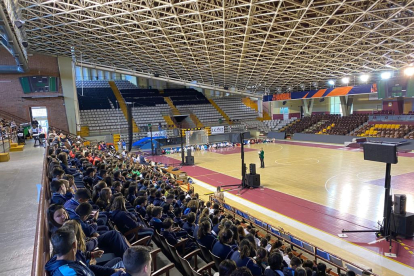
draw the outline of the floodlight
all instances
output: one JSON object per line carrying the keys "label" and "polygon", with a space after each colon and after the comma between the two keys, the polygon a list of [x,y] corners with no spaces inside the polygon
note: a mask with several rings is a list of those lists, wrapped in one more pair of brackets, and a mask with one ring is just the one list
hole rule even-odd
{"label": "floodlight", "polygon": [[412,66],[405,68],[404,71],[404,75],[408,76],[409,77],[413,76],[414,74],[414,67]]}
{"label": "floodlight", "polygon": [[328,84],[333,86],[334,84],[335,86],[335,81],[334,80],[330,80],[329,79]]}
{"label": "floodlight", "polygon": [[349,77],[343,77],[345,78],[341,78],[343,79],[341,80],[343,84],[348,84],[350,80]]}
{"label": "floodlight", "polygon": [[381,79],[383,80],[387,80],[391,78],[391,73],[389,72],[385,72],[381,73]]}
{"label": "floodlight", "polygon": [[370,76],[367,74],[364,74],[360,75],[360,80],[363,82],[367,82],[369,80]]}

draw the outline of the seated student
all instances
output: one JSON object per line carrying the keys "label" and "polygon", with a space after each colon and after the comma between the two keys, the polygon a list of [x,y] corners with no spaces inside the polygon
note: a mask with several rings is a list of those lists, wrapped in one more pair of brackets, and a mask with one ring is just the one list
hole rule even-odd
{"label": "seated student", "polygon": [[294,275],[295,270],[299,267],[302,267],[302,260],[299,258],[295,256],[293,256],[290,260],[290,267],[284,267],[283,271],[285,275]]}
{"label": "seated student", "polygon": [[284,276],[284,274],[282,271],[282,265],[283,257],[281,253],[277,251],[271,253],[268,259],[268,264],[269,266],[265,268],[264,275],[267,276]]}
{"label": "seated student", "polygon": [[253,276],[252,272],[246,267],[240,267],[236,268],[236,270],[232,272],[231,276]]}
{"label": "seated student", "polygon": [[209,221],[206,220],[201,223],[200,223],[198,231],[197,240],[198,243],[206,248],[211,251],[212,250],[214,245],[217,241],[216,237],[211,233],[211,223],[210,225]]}
{"label": "seated student", "polygon": [[101,250],[94,250],[97,246],[97,242],[91,243],[85,240],[85,236],[82,230],[80,225],[77,221],[73,220],[69,220],[64,223],[63,228],[68,228],[74,231],[77,242],[78,249],[76,255],[76,260],[81,261],[87,265],[96,275],[105,276],[110,276],[120,270],[122,270],[118,268],[123,267],[122,259],[119,257],[112,259],[102,266],[98,265],[91,264],[95,259],[101,257],[105,253]]}
{"label": "seated student", "polygon": [[47,220],[49,229],[49,233],[52,234],[56,232],[64,223],[69,218],[67,213],[63,206],[55,204],[51,204],[48,209],[47,212]]}
{"label": "seated student", "polygon": [[131,185],[128,189],[128,193],[126,197],[126,200],[132,205],[134,202],[136,198],[137,188],[137,186],[135,185]]}
{"label": "seated student", "polygon": [[[150,228],[146,228],[142,222],[137,220],[135,216],[126,210],[125,203],[125,199],[121,196],[119,196],[114,199],[111,209],[111,216],[115,224],[121,233],[124,234],[131,230],[136,228],[140,228],[138,234],[140,238],[148,236],[153,236],[154,230]],[[126,236],[129,240],[133,236]]]}
{"label": "seated student", "polygon": [[65,196],[63,195],[66,195],[66,187],[64,183],[59,180],[52,180],[52,182],[50,184],[50,189],[52,193],[51,204],[56,204],[63,205],[67,201]]}
{"label": "seated student", "polygon": [[185,222],[184,223],[182,227],[189,235],[193,235],[193,234],[195,230],[195,226],[194,221],[195,223],[196,216],[194,212],[190,212],[187,216],[187,221]]}
{"label": "seated student", "polygon": [[60,168],[61,167],[57,167],[55,168],[54,168],[52,173],[53,177],[52,181],[53,180],[58,180],[62,179],[64,174],[65,174],[65,171]]}
{"label": "seated student", "polygon": [[[111,190],[113,195],[117,195],[117,194],[121,193],[122,188],[122,184],[118,181],[114,181],[116,182],[113,182],[111,186]],[[107,181],[105,181],[109,187],[108,181],[112,182],[112,179],[109,177],[106,178]]]}
{"label": "seated student", "polygon": [[[89,223],[88,224],[88,220],[93,210],[92,205],[86,202],[87,203],[81,203],[74,211],[70,209],[67,209],[68,214],[71,220],[72,219],[78,221],[81,225],[83,231],[87,237],[95,237],[99,236],[98,231],[98,226],[95,222]],[[104,226],[99,226],[99,230],[102,233],[109,230],[108,227]],[[99,212],[96,212],[92,219],[92,221],[96,221],[96,220],[98,216]]]}
{"label": "seated student", "polygon": [[86,169],[85,175],[83,179],[84,184],[88,189],[92,189],[93,185],[93,184],[95,173],[96,172],[94,168],[90,167]]}
{"label": "seated student", "polygon": [[153,205],[156,206],[163,206],[165,202],[164,201],[162,198],[162,194],[161,191],[156,191],[155,196],[155,200],[154,198]]}
{"label": "seated student", "polygon": [[49,272],[51,276],[70,276],[74,275],[81,276],[96,276],[85,263],[76,260],[77,247],[77,243],[75,233],[71,230],[67,228],[58,229],[52,236],[51,240],[53,251],[56,254],[45,264],[45,270]]}
{"label": "seated student", "polygon": [[184,223],[184,222],[181,217],[182,217],[182,209],[180,208],[178,208],[174,210],[174,219],[173,217],[174,222],[178,227],[182,228]]}
{"label": "seated student", "polygon": [[133,206],[135,206],[135,211],[140,214],[142,218],[145,218],[146,212],[146,207],[148,202],[146,197],[144,196],[140,196],[135,199]]}
{"label": "seated student", "polygon": [[163,227],[163,223],[161,219],[162,217],[162,207],[158,206],[157,206],[152,209],[152,214],[151,212],[152,217],[150,221],[150,225],[156,230],[160,232]]}
{"label": "seated student", "polygon": [[93,185],[95,185],[99,182],[101,181],[105,181],[105,179],[107,175],[107,171],[105,169],[101,169],[103,170],[100,170],[98,174],[96,174],[94,179],[93,181]]}
{"label": "seated student", "polygon": [[255,260],[259,267],[261,267],[263,273],[268,263],[268,251],[265,249],[261,247],[260,246],[257,250],[256,258]]}
{"label": "seated student", "polygon": [[152,268],[151,269],[152,260],[151,256],[150,251],[147,247],[141,246],[135,246],[126,250],[123,256],[123,261],[125,268],[126,273],[119,271],[111,276],[150,276]]}
{"label": "seated student", "polygon": [[237,246],[233,244],[232,245],[233,239],[233,232],[229,229],[223,229],[219,234],[219,241],[214,244],[212,251],[213,254],[221,258],[222,260],[229,259],[235,250],[237,250]]}
{"label": "seated student", "polygon": [[213,234],[217,236],[219,232],[219,217],[217,216],[213,216],[212,220],[211,218],[212,224],[212,232],[214,232]]}
{"label": "seated student", "polygon": [[162,206],[163,210],[163,213],[165,217],[166,219],[166,217],[170,217],[172,219],[176,218],[175,217],[174,212],[173,214],[174,209],[172,205],[168,203],[166,203]]}
{"label": "seated student", "polygon": [[96,204],[102,212],[103,211],[109,211],[111,204],[112,193],[111,189],[107,187],[102,189],[96,202]]}
{"label": "seated student", "polygon": [[239,250],[234,252],[231,257],[231,259],[235,261],[237,266],[240,267],[247,267],[251,271],[254,276],[260,276],[262,273],[262,271],[253,258],[249,257],[252,250],[252,246],[250,242],[246,239],[243,239],[240,244],[239,249]]}
{"label": "seated student", "polygon": [[[170,218],[166,218],[163,222],[163,230],[161,234],[163,235],[169,244],[173,246],[177,244],[180,240],[181,238],[177,235],[176,230],[176,228],[173,228],[173,220]],[[183,250],[182,248],[178,249],[180,254],[183,256],[197,249],[197,245],[193,242],[189,240],[188,239]]]}
{"label": "seated student", "polygon": [[103,191],[101,190],[107,187],[107,186],[106,182],[102,181],[100,181],[94,186],[93,187],[92,199],[93,203],[96,203],[97,199],[98,200],[100,192]]}
{"label": "seated student", "polygon": [[214,272],[214,276],[230,276],[232,272],[236,270],[238,268],[233,260],[226,259],[221,262],[219,266],[219,271],[215,273]]}
{"label": "seated student", "polygon": [[91,196],[90,192],[86,189],[85,188],[81,188],[76,191],[74,198],[71,199],[67,201],[64,205],[65,209],[69,210],[69,209],[74,211],[79,205],[79,204],[83,203],[88,202],[91,197]]}

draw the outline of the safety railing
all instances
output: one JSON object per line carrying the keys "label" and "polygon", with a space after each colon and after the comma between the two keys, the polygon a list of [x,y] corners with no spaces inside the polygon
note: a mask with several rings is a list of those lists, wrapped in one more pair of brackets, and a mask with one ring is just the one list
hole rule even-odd
{"label": "safety railing", "polygon": [[47,146],[44,157],[43,165],[42,180],[40,192],[38,209],[37,214],[37,220],[34,245],[32,267],[31,276],[45,276],[45,270],[44,268],[46,263],[50,258],[50,246],[48,233],[47,216],[47,211],[49,203],[50,196],[49,187],[49,180],[47,174],[47,164],[48,166],[47,158],[47,154],[49,147]]}
{"label": "safety railing", "polygon": [[208,199],[212,202],[217,202],[222,206],[224,210],[232,214],[234,218],[240,218],[243,220],[253,224],[255,228],[260,230],[278,239],[282,240],[294,249],[297,249],[311,255],[315,262],[319,260],[336,268],[338,275],[351,269],[359,275],[365,272],[372,276],[378,276],[378,274],[374,274],[369,270],[346,260],[328,252],[291,234],[280,227],[276,227],[262,221],[252,216],[247,211],[242,211],[222,201],[213,195],[210,195]]}

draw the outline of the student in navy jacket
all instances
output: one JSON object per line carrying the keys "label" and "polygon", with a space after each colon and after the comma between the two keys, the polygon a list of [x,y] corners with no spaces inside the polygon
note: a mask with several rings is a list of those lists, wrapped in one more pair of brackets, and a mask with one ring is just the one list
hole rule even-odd
{"label": "student in navy jacket", "polygon": [[90,192],[86,189],[85,188],[81,188],[76,191],[74,198],[71,199],[67,201],[64,205],[65,209],[75,211],[75,210],[79,205],[81,203],[88,202],[91,197],[91,196]]}
{"label": "student in navy jacket", "polygon": [[283,257],[281,253],[277,251],[275,251],[271,253],[268,259],[268,262],[269,266],[265,268],[264,275],[267,276],[283,276],[285,275],[283,271],[282,272],[282,267]]}
{"label": "student in navy jacket", "polygon": [[[150,228],[146,228],[144,224],[139,220],[131,213],[126,210],[125,203],[125,199],[121,196],[119,196],[114,199],[111,209],[111,216],[115,224],[121,233],[124,234],[131,230],[136,228],[140,228],[138,232],[138,235],[140,238],[148,236],[153,236],[154,230]],[[129,236],[128,239],[133,237]]]}
{"label": "student in navy jacket", "polygon": [[71,276],[75,275],[80,276],[96,276],[85,263],[76,260],[77,246],[75,235],[73,231],[67,228],[61,228],[56,231],[51,237],[51,241],[54,251],[56,255],[51,258],[45,265],[45,270],[49,272],[51,276]]}
{"label": "student in navy jacket", "polygon": [[[177,234],[176,232],[177,228],[173,228],[173,220],[170,218],[166,218],[163,222],[163,230],[161,234],[162,234],[170,245],[175,245],[182,239]],[[197,245],[193,242],[191,240],[187,240],[185,244],[184,249],[181,247],[178,249],[180,254],[187,254],[191,252],[196,249],[197,249]]]}
{"label": "student in navy jacket", "polygon": [[214,245],[217,241],[217,238],[211,232],[211,224],[207,221],[206,220],[201,223],[200,223],[198,231],[197,240],[198,243],[206,248],[211,251],[212,250]]}
{"label": "student in navy jacket", "polygon": [[155,200],[154,198],[153,205],[156,206],[163,206],[165,203],[163,199],[162,200],[162,196],[161,191],[156,191],[155,196]]}
{"label": "student in navy jacket", "polygon": [[145,218],[146,214],[146,206],[148,202],[146,197],[144,196],[140,196],[136,198],[133,205],[135,206],[135,211],[140,214],[142,218]]}
{"label": "student in navy jacket", "polygon": [[151,256],[150,251],[147,247],[141,246],[135,246],[130,248],[125,252],[123,256],[123,260],[125,268],[125,272],[118,271],[118,272],[111,276],[125,276],[138,275],[147,276],[151,275],[151,268],[152,260]]}
{"label": "student in navy jacket", "polygon": [[212,251],[213,254],[221,258],[222,260],[229,259],[232,255],[237,249],[236,245],[232,244],[233,240],[233,232],[229,229],[224,229],[220,232],[219,237],[219,241],[214,244]]}
{"label": "student in navy jacket", "polygon": [[148,204],[153,204],[153,203],[155,199],[155,197],[156,189],[154,188],[150,189],[149,190],[149,195],[147,199],[148,199]]}
{"label": "student in navy jacket", "polygon": [[240,244],[239,249],[239,250],[234,252],[231,257],[231,259],[235,261],[238,268],[239,267],[247,267],[251,271],[253,276],[258,276],[262,275],[262,271],[261,267],[257,264],[253,258],[249,257],[252,249],[252,245],[250,243],[247,239],[243,239]]}
{"label": "student in navy jacket", "polygon": [[187,219],[184,223],[182,227],[190,236],[192,236],[195,229],[195,224],[194,224],[196,217],[195,213],[191,212],[187,215]]}
{"label": "student in navy jacket", "polygon": [[150,223],[151,227],[152,227],[159,232],[161,232],[161,230],[163,227],[163,223],[161,219],[162,215],[162,207],[158,206],[157,206],[152,209],[152,217],[150,221]]}
{"label": "student in navy jacket", "polygon": [[64,183],[59,180],[52,180],[52,182],[50,184],[50,189],[52,193],[51,204],[53,204],[64,205],[67,200],[65,196],[64,196],[66,193],[66,187]]}

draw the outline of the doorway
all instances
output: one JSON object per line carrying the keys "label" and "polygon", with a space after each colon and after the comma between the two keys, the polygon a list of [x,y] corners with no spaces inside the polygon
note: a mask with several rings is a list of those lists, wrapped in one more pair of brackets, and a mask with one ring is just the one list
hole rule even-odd
{"label": "doorway", "polygon": [[43,106],[44,107],[30,107],[31,122],[32,121],[37,120],[39,124],[39,127],[40,125],[42,130],[41,132],[47,133],[48,127],[49,129],[47,113],[47,108]]}
{"label": "doorway", "polygon": [[289,120],[289,108],[287,107],[281,107],[280,109],[281,113],[283,116],[283,120]]}

